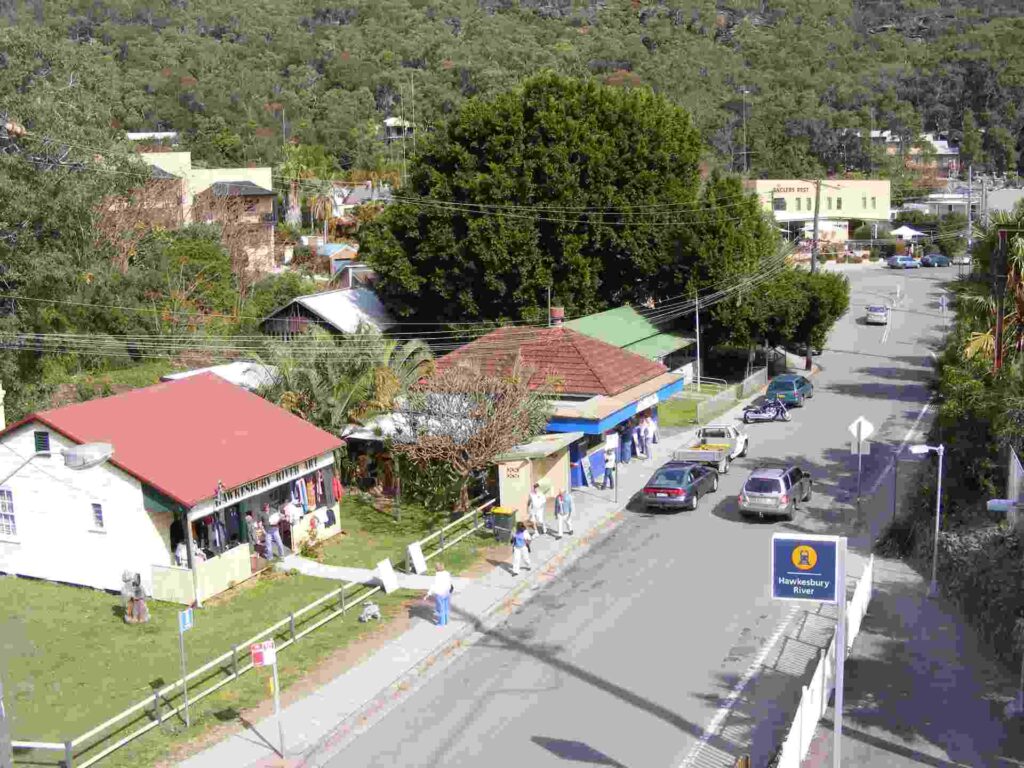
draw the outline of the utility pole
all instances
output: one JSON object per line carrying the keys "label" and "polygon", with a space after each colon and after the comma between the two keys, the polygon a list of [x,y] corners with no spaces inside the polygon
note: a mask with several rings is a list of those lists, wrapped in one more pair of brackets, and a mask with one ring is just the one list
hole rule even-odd
{"label": "utility pole", "polygon": [[815,196],[813,226],[813,234],[811,258],[811,273],[817,272],[817,262],[819,251],[819,219],[820,201],[821,179],[815,180]]}
{"label": "utility pole", "polygon": [[699,300],[699,295],[695,290],[696,326],[696,371],[697,391],[700,392],[701,382],[700,344]]}
{"label": "utility pole", "polygon": [[[966,235],[967,250],[967,254],[970,255],[972,251],[973,206],[973,166],[971,165],[968,170],[968,185],[967,222],[967,231]],[[962,272],[962,264],[959,271]]]}

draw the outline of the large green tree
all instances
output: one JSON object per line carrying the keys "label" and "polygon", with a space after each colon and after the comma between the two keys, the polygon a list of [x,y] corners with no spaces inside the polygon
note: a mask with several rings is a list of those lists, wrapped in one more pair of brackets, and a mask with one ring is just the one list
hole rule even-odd
{"label": "large green tree", "polygon": [[646,89],[618,89],[544,73],[493,99],[469,100],[445,127],[423,143],[410,171],[411,182],[399,201],[361,233],[361,252],[381,277],[377,291],[399,316],[432,322],[496,319],[538,320],[543,314],[548,288],[561,299],[570,315],[592,312],[611,304],[647,299],[653,292],[651,282],[674,257],[674,228],[697,208],[700,139],[687,113]]}

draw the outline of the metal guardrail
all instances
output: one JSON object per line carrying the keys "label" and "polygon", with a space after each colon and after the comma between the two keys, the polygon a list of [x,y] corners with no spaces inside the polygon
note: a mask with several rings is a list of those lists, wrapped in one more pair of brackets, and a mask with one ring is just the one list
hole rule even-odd
{"label": "metal guardrail", "polygon": [[[63,768],[88,768],[120,748],[184,711],[184,704],[172,704],[186,680],[190,683],[189,707],[253,669],[251,661],[239,665],[239,654],[245,655],[250,645],[287,628],[288,638],[275,646],[279,652],[336,618],[343,615],[381,590],[380,586],[350,584],[331,591],[246,640],[233,645],[231,649],[186,675],[155,691],[144,699],[75,738],[62,743],[13,740],[13,748],[60,752],[64,754]],[[427,561],[486,525],[486,510],[496,502],[491,499],[419,541],[421,547],[435,539],[440,541],[436,550],[423,556]],[[75,754],[94,750],[104,739],[96,739],[107,731],[107,738],[136,724],[141,718],[150,720],[81,762],[75,762]],[[315,622],[298,630],[297,620],[326,605],[335,607],[324,615],[309,617]],[[197,691],[190,686],[194,679],[201,685],[214,680],[213,684]],[[467,529],[446,540],[446,534],[460,526]]]}

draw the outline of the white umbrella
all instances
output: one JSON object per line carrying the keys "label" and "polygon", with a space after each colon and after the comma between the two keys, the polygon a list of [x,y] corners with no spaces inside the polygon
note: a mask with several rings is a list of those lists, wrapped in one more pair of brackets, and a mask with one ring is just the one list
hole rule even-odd
{"label": "white umbrella", "polygon": [[904,225],[896,229],[892,230],[891,234],[898,238],[907,239],[912,239],[916,237],[923,237],[925,233],[920,232],[909,227],[909,226]]}

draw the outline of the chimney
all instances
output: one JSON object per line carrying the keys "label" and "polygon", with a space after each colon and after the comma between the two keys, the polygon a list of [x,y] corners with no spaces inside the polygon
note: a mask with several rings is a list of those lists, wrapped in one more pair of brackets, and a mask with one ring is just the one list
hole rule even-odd
{"label": "chimney", "polygon": [[549,324],[551,326],[559,326],[563,323],[565,311],[563,307],[551,307],[550,311]]}

